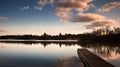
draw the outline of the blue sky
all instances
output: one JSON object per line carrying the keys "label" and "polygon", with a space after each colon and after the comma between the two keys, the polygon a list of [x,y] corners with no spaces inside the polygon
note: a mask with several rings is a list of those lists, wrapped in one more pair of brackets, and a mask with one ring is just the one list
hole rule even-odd
{"label": "blue sky", "polygon": [[[81,1],[77,3],[77,0],[0,0],[0,35],[6,35],[27,34],[40,35],[44,33],[45,32],[52,35],[61,33],[66,34],[64,33],[80,34],[78,33],[88,32],[95,28],[103,27],[108,26],[119,26],[120,16],[120,1],[118,0],[78,0]],[[97,17],[99,18],[95,18],[95,16]],[[85,18],[86,16],[87,18],[87,19]]]}

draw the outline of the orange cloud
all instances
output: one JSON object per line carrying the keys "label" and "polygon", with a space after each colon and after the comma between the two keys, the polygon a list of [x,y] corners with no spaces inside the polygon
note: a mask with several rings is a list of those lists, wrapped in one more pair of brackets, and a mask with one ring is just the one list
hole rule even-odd
{"label": "orange cloud", "polygon": [[70,19],[71,15],[70,10],[71,12],[71,8],[65,8],[59,7],[61,8],[56,8],[55,10],[55,14],[62,20],[66,20]]}
{"label": "orange cloud", "polygon": [[[112,26],[116,25],[119,23],[115,21],[110,19],[106,19],[108,18],[104,16],[99,14],[91,13],[84,13],[86,10],[92,7],[96,8],[94,7],[96,6],[90,3],[94,0],[59,0],[58,4],[57,2],[55,6],[56,7],[55,12],[58,17],[63,20],[73,22],[88,22],[86,23],[90,22],[94,22],[89,25],[85,25],[85,26],[87,29],[91,29],[97,27]],[[112,5],[113,4],[115,3],[111,3],[107,5],[106,4],[105,8],[105,9],[109,9],[107,8],[111,9],[111,8],[106,6],[110,6],[114,6],[114,7],[111,7],[114,8],[116,6]],[[77,11],[77,15],[75,16],[72,15],[72,10],[73,10]]]}
{"label": "orange cloud", "polygon": [[88,29],[91,29],[101,27],[110,26],[114,26],[118,24],[119,23],[111,19],[107,19],[109,20],[103,20],[95,22],[92,23],[92,24],[84,26]]}
{"label": "orange cloud", "polygon": [[38,3],[38,5],[43,6],[47,4],[48,4],[48,0],[39,0]]}
{"label": "orange cloud", "polygon": [[92,5],[88,4],[93,1],[91,0],[59,0],[57,4],[56,2],[55,8],[56,6],[55,13],[59,18],[63,20],[67,20],[71,18],[72,14],[72,10],[74,10],[78,12],[79,13],[81,13],[86,10]]}
{"label": "orange cloud", "polygon": [[[111,19],[109,19],[106,17],[102,15],[93,13],[85,13],[85,11],[91,8],[94,8],[95,10],[97,9],[96,6],[91,3],[93,0],[57,0],[59,1],[51,0],[39,0],[38,2],[38,6],[33,8],[37,10],[42,10],[43,6],[50,4],[53,6],[54,4],[55,9],[55,13],[61,20],[65,21],[76,22],[80,23],[81,22],[88,22],[86,23],[92,22],[88,25],[86,25],[84,26],[88,29],[90,29],[98,27],[113,26],[117,25],[119,23]],[[111,2],[106,4],[101,8],[97,10],[101,11],[110,11],[112,9],[120,6],[120,2]],[[77,15],[76,13],[74,17],[72,12],[75,11],[76,11]]]}
{"label": "orange cloud", "polygon": [[120,7],[120,2],[111,2],[106,4],[100,9],[97,10],[100,11],[105,11],[106,12],[112,10],[114,8]]}
{"label": "orange cloud", "polygon": [[57,7],[72,8],[88,8],[89,6],[86,2],[82,2],[72,1],[67,1],[69,2],[58,3]]}
{"label": "orange cloud", "polygon": [[79,13],[77,16],[71,19],[72,22],[93,22],[101,20],[107,18],[103,16],[98,14],[87,13],[83,14],[84,13]]}

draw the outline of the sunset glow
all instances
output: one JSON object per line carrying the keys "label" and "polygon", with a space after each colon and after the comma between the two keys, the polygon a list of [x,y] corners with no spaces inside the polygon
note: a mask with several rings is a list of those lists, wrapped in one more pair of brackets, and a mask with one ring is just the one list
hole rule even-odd
{"label": "sunset glow", "polygon": [[91,31],[91,30],[95,28],[109,26],[114,27],[119,26],[120,18],[119,14],[120,10],[120,1],[118,0],[28,0],[1,0],[0,3],[0,35],[6,35],[27,34],[40,35],[44,33],[45,32],[49,34],[54,35],[61,33],[63,34],[67,33],[78,34]]}

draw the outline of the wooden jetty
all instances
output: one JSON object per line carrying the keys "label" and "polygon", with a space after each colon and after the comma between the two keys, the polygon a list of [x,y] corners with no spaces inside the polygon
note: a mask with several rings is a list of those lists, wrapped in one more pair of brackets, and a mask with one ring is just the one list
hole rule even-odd
{"label": "wooden jetty", "polygon": [[78,49],[77,52],[79,57],[83,63],[84,65],[84,67],[116,67],[114,66],[101,58],[93,53],[89,51],[86,49]]}

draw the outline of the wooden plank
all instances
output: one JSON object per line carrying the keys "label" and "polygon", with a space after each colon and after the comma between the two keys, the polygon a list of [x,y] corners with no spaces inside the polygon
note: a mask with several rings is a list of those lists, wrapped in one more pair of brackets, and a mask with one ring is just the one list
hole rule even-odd
{"label": "wooden plank", "polygon": [[116,67],[114,66],[101,58],[93,53],[89,51],[86,49],[78,49],[77,51],[78,55],[82,61],[84,63],[85,67]]}

